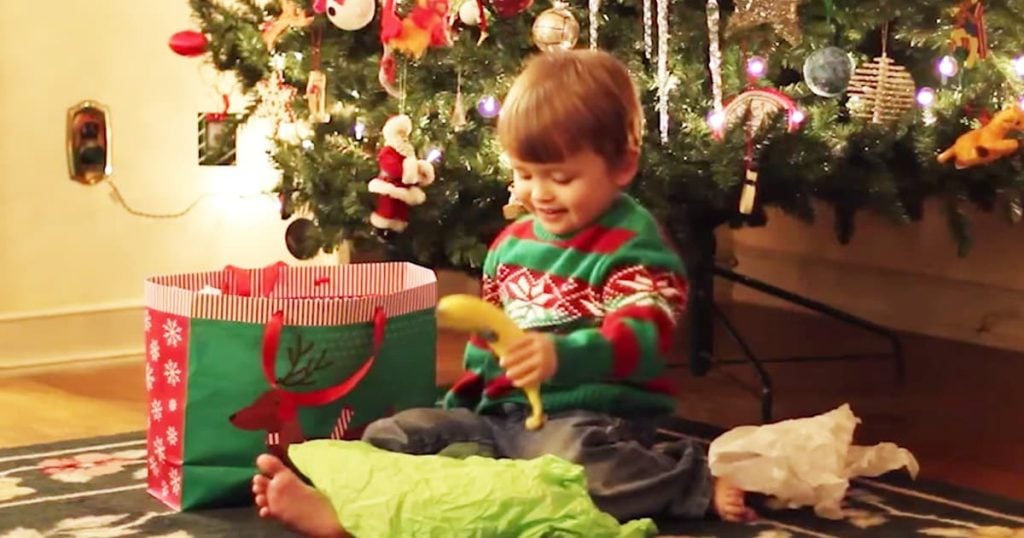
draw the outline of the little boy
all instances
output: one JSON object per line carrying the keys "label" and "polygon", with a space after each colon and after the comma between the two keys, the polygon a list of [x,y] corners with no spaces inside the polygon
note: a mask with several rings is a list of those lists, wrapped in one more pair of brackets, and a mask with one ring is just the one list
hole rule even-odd
{"label": "little boy", "polygon": [[[685,306],[686,292],[683,264],[662,239],[655,219],[623,190],[630,185],[638,169],[643,118],[636,91],[626,67],[606,52],[576,50],[541,54],[531,59],[510,89],[498,123],[498,136],[514,172],[513,195],[531,214],[508,226],[491,245],[483,270],[483,297],[499,306],[528,334],[498,360],[481,337],[472,337],[463,358],[467,372],[444,398],[444,409],[410,409],[369,425],[363,440],[384,449],[415,454],[435,454],[455,445],[470,444],[496,457],[528,459],[550,453],[579,464],[585,469],[589,493],[597,506],[620,520],[647,516],[700,517],[712,510],[725,520],[740,521],[754,518],[741,490],[710,476],[703,450],[687,442],[654,445],[653,419],[673,413],[676,404],[663,373],[676,321]],[[330,535],[342,532],[337,520],[309,513],[331,507],[269,455],[257,461],[264,475],[254,478],[254,488],[261,515],[278,518],[310,534]],[[523,425],[529,409],[520,387],[539,383],[548,420],[542,429],[528,432]]]}

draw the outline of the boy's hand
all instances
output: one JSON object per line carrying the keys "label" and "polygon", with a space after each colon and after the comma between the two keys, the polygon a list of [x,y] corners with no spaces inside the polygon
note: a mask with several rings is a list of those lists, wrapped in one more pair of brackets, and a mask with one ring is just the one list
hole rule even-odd
{"label": "boy's hand", "polygon": [[524,338],[517,341],[510,346],[507,354],[499,359],[499,365],[506,370],[506,375],[517,388],[533,385],[538,385],[554,376],[557,369],[557,358],[554,340],[549,335],[536,332],[527,332]]}

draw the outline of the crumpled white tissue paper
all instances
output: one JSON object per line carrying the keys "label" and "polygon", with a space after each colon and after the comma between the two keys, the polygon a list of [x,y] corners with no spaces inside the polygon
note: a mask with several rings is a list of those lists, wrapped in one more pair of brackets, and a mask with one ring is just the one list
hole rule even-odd
{"label": "crumpled white tissue paper", "polygon": [[789,508],[812,506],[818,516],[831,519],[842,518],[841,502],[852,478],[862,476],[877,476],[905,466],[913,478],[919,471],[918,462],[909,451],[892,443],[882,443],[872,446],[852,446],[854,428],[860,422],[847,403],[827,413],[812,417],[788,420],[761,426],[743,426],[732,429],[712,441],[709,451],[709,463],[712,475],[726,478],[745,491],[762,493],[776,498],[782,506]]}

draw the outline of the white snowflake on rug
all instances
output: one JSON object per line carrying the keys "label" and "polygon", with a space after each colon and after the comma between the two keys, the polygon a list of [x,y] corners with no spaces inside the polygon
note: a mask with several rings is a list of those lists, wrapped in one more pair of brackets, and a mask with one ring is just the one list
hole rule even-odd
{"label": "white snowflake on rug", "polygon": [[178,407],[178,403],[176,399],[172,398],[168,400],[167,408],[170,413],[173,413],[177,411]]}
{"label": "white snowflake on rug", "polygon": [[159,477],[161,469],[160,460],[154,455],[148,459],[149,469],[149,474],[155,477]]}
{"label": "white snowflake on rug", "polygon": [[164,376],[167,383],[172,387],[181,382],[181,376],[182,372],[177,363],[169,360],[164,367]]}
{"label": "white snowflake on rug", "polygon": [[178,433],[175,427],[172,426],[167,429],[166,436],[168,446],[176,446],[178,442]]}
{"label": "white snowflake on rug", "polygon": [[160,357],[160,348],[157,339],[150,340],[149,351],[149,359],[154,362],[159,361]]}
{"label": "white snowflake on rug", "polygon": [[160,400],[153,400],[151,403],[150,414],[154,421],[158,422],[162,420],[163,413],[163,409],[162,404]]}
{"label": "white snowflake on rug", "polygon": [[152,326],[152,319],[151,315],[149,311],[147,311],[144,316],[144,329],[147,333],[151,330]]}
{"label": "white snowflake on rug", "polygon": [[167,319],[163,325],[163,331],[164,329],[163,337],[167,345],[171,347],[176,347],[182,340],[182,330],[175,319]]}
{"label": "white snowflake on rug", "polygon": [[155,376],[150,365],[147,363],[145,367],[145,379],[147,391],[152,391],[155,381]]}
{"label": "white snowflake on rug", "polygon": [[[122,536],[137,535],[142,525],[157,517],[173,514],[173,512],[158,513],[150,511],[134,520],[126,520],[130,514],[95,515],[64,519],[58,522],[50,529],[41,530],[19,527],[1,535],[0,538],[41,538],[58,536],[77,538],[113,538]],[[177,531],[169,534],[154,535],[150,534],[151,538],[193,538],[187,531]]]}

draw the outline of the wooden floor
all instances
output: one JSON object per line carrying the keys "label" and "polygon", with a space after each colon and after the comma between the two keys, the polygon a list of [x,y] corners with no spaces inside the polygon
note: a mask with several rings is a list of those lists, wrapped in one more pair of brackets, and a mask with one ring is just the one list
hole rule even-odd
{"label": "wooden floor", "polygon": [[[860,445],[890,440],[913,451],[922,464],[922,476],[1024,500],[1024,355],[912,335],[903,335],[907,365],[907,383],[901,388],[894,383],[892,364],[879,360],[775,365],[770,369],[775,383],[777,419],[817,415],[848,402],[862,421],[856,440]],[[145,395],[142,358],[133,361],[103,366],[36,372],[0,377],[0,448],[144,429]],[[728,310],[756,351],[768,356],[845,353],[883,349],[885,341],[820,317],[742,306]],[[759,422],[759,409],[756,380],[747,365],[718,365],[707,375],[695,378],[682,362],[677,362],[682,416],[726,427]],[[442,334],[439,344],[438,382],[450,383],[459,373],[460,337]],[[740,356],[722,333],[716,342],[724,359]]]}

